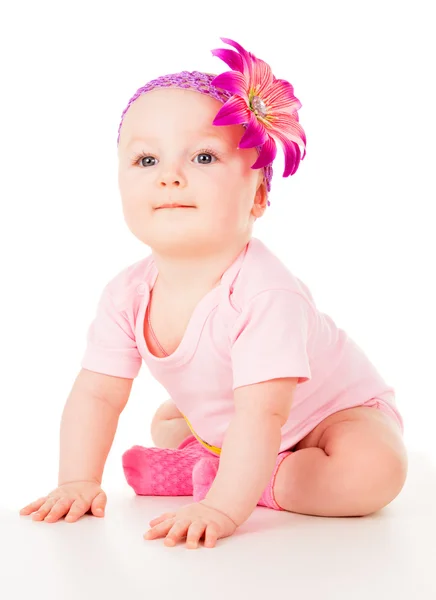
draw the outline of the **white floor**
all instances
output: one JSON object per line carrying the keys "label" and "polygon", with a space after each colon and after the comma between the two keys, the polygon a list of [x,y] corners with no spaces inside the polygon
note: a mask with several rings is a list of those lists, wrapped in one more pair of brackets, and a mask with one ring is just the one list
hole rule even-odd
{"label": "white floor", "polygon": [[17,512],[2,510],[0,514],[0,598],[7,600],[42,599],[118,600],[143,597],[155,600],[170,598],[264,600],[276,595],[279,599],[330,600],[403,599],[436,600],[436,466],[427,456],[416,453],[410,455],[409,478],[401,494],[387,507],[375,515],[361,518],[321,518],[274,511],[259,507],[233,537],[220,541],[215,549],[186,550],[183,545],[173,548],[164,548],[162,540],[148,542],[141,539],[149,520],[167,509],[185,504],[190,498],[157,498],[137,497],[129,487],[122,492],[108,492],[107,516],[101,520],[88,515],[72,525],[63,521],[52,524],[33,522],[30,517],[20,517]]}

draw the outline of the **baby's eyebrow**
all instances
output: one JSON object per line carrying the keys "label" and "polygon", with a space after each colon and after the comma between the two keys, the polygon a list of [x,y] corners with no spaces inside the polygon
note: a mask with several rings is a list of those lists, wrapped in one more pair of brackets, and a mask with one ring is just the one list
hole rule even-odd
{"label": "baby's eyebrow", "polygon": [[211,133],[206,133],[197,137],[198,141],[207,140],[213,140],[222,144],[225,148],[230,148],[231,146],[230,142],[221,136],[217,134]]}
{"label": "baby's eyebrow", "polygon": [[140,141],[155,141],[153,140],[157,139],[152,136],[147,137],[145,136],[134,136],[130,138],[129,139],[129,140],[127,144],[126,143],[126,148],[127,148],[135,142]]}

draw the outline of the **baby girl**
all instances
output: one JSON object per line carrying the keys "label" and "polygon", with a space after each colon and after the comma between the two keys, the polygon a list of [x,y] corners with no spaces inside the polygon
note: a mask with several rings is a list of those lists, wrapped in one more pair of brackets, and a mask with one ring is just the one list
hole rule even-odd
{"label": "baby girl", "polygon": [[193,496],[192,503],[152,520],[144,539],[164,538],[169,547],[184,539],[188,548],[216,546],[217,540],[232,535],[258,505],[307,515],[363,517],[389,504],[400,493],[407,475],[407,454],[403,439],[404,423],[396,405],[394,389],[387,384],[359,346],[324,313],[318,310],[309,289],[253,234],[253,223],[266,212],[278,141],[285,154],[284,178],[295,174],[306,152],[306,137],[297,113],[301,106],[290,83],[274,76],[269,65],[231,40],[221,38],[234,48],[211,51],[231,68],[218,76],[195,71],[162,76],[137,90],[123,112],[118,133],[119,185],[125,221],[134,235],[153,250],[150,255],[122,270],[104,286],[94,321],[89,327],[85,355],[62,415],[58,488],[19,511],[35,519],[53,523],[62,517],[74,522],[87,512],[103,517],[108,498],[101,487],[104,466],[123,410],[143,361],[172,398],[159,407],[150,427],[155,448],[134,446],[121,457],[127,482],[140,495]]}

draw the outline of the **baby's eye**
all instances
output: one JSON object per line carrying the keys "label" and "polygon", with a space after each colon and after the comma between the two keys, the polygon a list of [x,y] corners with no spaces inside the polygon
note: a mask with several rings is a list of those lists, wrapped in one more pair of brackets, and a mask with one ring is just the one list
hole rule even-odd
{"label": "baby's eye", "polygon": [[155,164],[156,163],[152,163],[149,161],[156,161],[156,159],[154,157],[150,156],[142,156],[139,161],[142,167],[143,166],[151,166]]}
{"label": "baby's eye", "polygon": [[209,160],[209,158],[215,158],[215,160],[217,160],[217,156],[216,158],[212,153],[201,152],[196,156],[200,157],[200,164],[211,164],[213,160]]}

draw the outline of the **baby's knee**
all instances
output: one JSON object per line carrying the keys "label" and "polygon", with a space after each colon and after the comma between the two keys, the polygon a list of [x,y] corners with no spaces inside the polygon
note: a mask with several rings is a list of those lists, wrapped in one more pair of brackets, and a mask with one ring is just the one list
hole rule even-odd
{"label": "baby's knee", "polygon": [[191,433],[189,428],[182,414],[177,408],[173,401],[169,399],[158,408],[153,418],[151,426],[151,433],[153,442],[157,447],[164,448],[177,448]]}
{"label": "baby's knee", "polygon": [[183,416],[172,399],[170,398],[160,405],[155,414],[153,420],[159,421],[163,420],[167,420],[177,418],[182,418]]}

